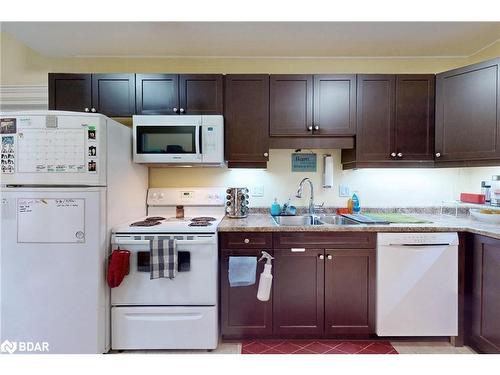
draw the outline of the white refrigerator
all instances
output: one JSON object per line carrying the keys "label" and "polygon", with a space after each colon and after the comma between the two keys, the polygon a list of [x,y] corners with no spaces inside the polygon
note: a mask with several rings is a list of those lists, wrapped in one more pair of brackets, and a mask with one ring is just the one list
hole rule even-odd
{"label": "white refrigerator", "polygon": [[44,112],[0,113],[1,157],[1,229],[0,276],[0,350],[4,352],[85,353],[106,353],[110,346],[110,314],[109,291],[106,281],[107,260],[110,252],[110,228],[122,222],[144,216],[149,173],[146,167],[132,162],[132,134],[130,128],[102,115],[70,112],[42,111]]}

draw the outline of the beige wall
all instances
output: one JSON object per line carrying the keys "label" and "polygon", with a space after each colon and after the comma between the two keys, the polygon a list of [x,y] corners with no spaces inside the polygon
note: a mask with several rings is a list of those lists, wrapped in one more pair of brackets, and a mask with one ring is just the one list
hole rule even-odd
{"label": "beige wall", "polygon": [[[276,196],[281,202],[292,196],[301,178],[310,177],[314,182],[318,202],[324,201],[329,205],[344,205],[347,199],[338,197],[338,185],[347,185],[353,190],[359,190],[362,206],[415,206],[438,205],[444,200],[456,199],[461,191],[479,192],[480,181],[500,172],[500,168],[402,169],[368,169],[352,171],[342,171],[340,161],[340,150],[318,150],[319,170],[315,173],[291,173],[290,168],[290,155],[293,150],[271,150],[267,170],[230,170],[226,168],[150,168],[150,187],[205,186],[233,186],[264,187],[264,197],[251,197],[251,205],[256,206],[268,206]],[[40,55],[8,34],[1,33],[0,79],[1,85],[47,85],[47,72],[128,72],[263,73],[435,73],[495,57],[500,56],[500,41],[467,58],[345,59],[219,59],[113,58],[48,58]],[[334,189],[321,188],[321,156],[324,152],[334,155]],[[292,200],[295,205],[305,205],[306,201]]]}

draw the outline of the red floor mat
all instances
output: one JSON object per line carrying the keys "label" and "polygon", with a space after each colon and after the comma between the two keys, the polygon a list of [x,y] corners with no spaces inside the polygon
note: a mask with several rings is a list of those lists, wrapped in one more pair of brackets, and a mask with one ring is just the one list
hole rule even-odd
{"label": "red floor mat", "polygon": [[254,341],[246,341],[242,343],[242,354],[398,354],[392,345],[387,341],[352,341],[330,340],[256,340]]}

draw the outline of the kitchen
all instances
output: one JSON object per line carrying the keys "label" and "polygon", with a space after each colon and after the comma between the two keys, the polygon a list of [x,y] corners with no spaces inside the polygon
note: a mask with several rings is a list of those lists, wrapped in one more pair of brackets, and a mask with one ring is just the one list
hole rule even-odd
{"label": "kitchen", "polygon": [[[499,23],[319,23],[249,24],[158,23],[156,36],[147,23],[131,24],[24,23],[7,22],[2,25],[2,342],[49,342],[50,353],[144,353],[325,354],[407,354],[500,353],[499,279],[500,271],[500,126],[497,115],[500,104]],[[351,58],[341,48],[320,59],[321,39],[309,46],[290,37],[298,27],[309,39],[322,33],[349,35]],[[157,51],[153,40],[179,34],[179,26],[193,45],[186,58],[161,57],[179,50]],[[256,41],[276,32],[277,44],[243,51],[237,43],[202,45],[231,34],[236,40],[251,32]],[[136,31],[127,55],[105,35],[123,33],[132,26]],[[387,36],[399,32],[424,47],[405,49]],[[84,32],[99,43],[72,44],[67,35]],[[434,44],[436,27],[455,37]],[[361,44],[370,34],[380,42],[377,48]],[[152,45],[149,55],[138,45],[147,37]],[[19,274],[18,269],[29,269],[33,279]],[[81,247],[94,253],[91,263],[87,253],[76,252]],[[472,35],[466,44],[459,40],[464,33]],[[46,289],[34,280],[44,280]]]}

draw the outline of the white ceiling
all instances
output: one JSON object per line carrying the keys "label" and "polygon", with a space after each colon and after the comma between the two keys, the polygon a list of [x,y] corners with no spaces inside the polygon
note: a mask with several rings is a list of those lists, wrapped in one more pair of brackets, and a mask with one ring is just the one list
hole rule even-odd
{"label": "white ceiling", "polygon": [[468,56],[500,39],[500,22],[398,22],[394,23],[382,22],[245,22],[101,22],[61,22],[5,22],[1,28],[43,55],[58,57],[95,56],[163,56],[260,57],[394,57],[412,56],[425,57],[450,56]]}

